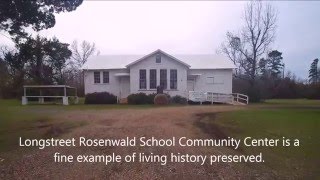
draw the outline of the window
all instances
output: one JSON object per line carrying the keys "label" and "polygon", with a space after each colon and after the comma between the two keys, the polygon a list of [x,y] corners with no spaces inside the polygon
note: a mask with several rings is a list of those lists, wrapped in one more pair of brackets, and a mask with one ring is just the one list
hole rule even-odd
{"label": "window", "polygon": [[156,89],[157,88],[156,85],[157,87],[157,82],[156,69],[150,69],[150,89]]}
{"label": "window", "polygon": [[177,70],[175,69],[171,69],[170,72],[170,89],[177,89]]}
{"label": "window", "polygon": [[103,83],[109,83],[109,73],[110,72],[107,71],[103,72]]}
{"label": "window", "polygon": [[94,72],[94,83],[100,83],[100,73],[101,72],[98,71]]}
{"label": "window", "polygon": [[161,63],[161,56],[162,55],[158,54],[156,56],[156,63]]}
{"label": "window", "polygon": [[145,69],[141,69],[139,72],[140,77],[139,80],[139,85],[140,89],[146,89],[146,70]]}
{"label": "window", "polygon": [[214,84],[224,84],[224,77],[220,75],[216,75],[214,78]]}
{"label": "window", "polygon": [[160,85],[163,89],[167,89],[167,70],[165,69],[161,69],[160,72]]}
{"label": "window", "polygon": [[214,84],[214,77],[206,77],[206,83],[209,84]]}

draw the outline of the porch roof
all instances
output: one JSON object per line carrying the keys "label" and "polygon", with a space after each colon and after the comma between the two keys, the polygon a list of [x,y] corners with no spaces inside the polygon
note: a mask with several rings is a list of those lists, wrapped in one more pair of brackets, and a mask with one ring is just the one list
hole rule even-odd
{"label": "porch roof", "polygon": [[126,76],[130,76],[130,74],[128,73],[116,73],[113,75],[119,77]]}
{"label": "porch roof", "polygon": [[201,76],[203,74],[188,74],[188,76]]}

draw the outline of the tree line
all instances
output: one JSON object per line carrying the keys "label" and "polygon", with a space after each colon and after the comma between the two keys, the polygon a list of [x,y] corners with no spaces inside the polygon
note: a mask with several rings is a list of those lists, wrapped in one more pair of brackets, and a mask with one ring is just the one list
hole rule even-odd
{"label": "tree line", "polygon": [[5,46],[1,46],[0,65],[0,93],[2,97],[7,98],[18,97],[22,95],[22,86],[26,84],[32,85],[65,84],[73,86],[78,89],[79,95],[83,95],[84,91],[83,74],[81,68],[90,56],[96,53],[95,44],[83,40],[80,44],[75,40],[71,45],[61,42],[56,38],[49,39],[45,37],[40,37],[39,35],[34,38],[32,37],[25,37],[25,41],[23,42],[16,43],[15,48],[9,48]]}
{"label": "tree line", "polygon": [[320,98],[319,77],[318,59],[315,59],[312,63],[309,72],[309,82],[305,82],[296,78],[289,70],[285,75],[285,65],[283,62],[282,52],[276,50],[272,50],[272,44],[275,39],[277,24],[277,11],[271,4],[260,1],[251,1],[245,6],[244,17],[244,25],[238,33],[227,32],[225,42],[222,43],[221,48],[221,52],[227,56],[236,66],[233,81],[233,92],[239,92],[249,95],[251,101],[256,102],[260,101],[264,99],[275,98]]}
{"label": "tree line", "polygon": [[[80,67],[87,61],[88,57],[98,52],[97,51],[94,43],[83,41],[79,43],[75,40],[71,45],[61,42],[55,37],[51,38],[41,37],[40,35],[34,36],[26,31],[26,28],[31,28],[36,31],[50,28],[55,25],[55,14],[57,13],[73,11],[82,4],[82,0],[73,0],[67,1],[59,0],[37,1],[17,1],[9,0],[0,2],[0,31],[8,34],[15,45],[14,49],[7,46],[0,46],[0,97],[7,98],[20,97],[22,93],[22,86],[25,84],[35,84],[39,85],[52,84],[65,84],[77,87],[78,91],[82,96],[84,92],[83,75]],[[2,32],[1,35],[5,36]]]}

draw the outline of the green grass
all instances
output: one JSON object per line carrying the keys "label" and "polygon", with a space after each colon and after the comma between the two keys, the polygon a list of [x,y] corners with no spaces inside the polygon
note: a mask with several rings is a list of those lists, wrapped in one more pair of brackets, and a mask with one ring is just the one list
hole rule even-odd
{"label": "green grass", "polygon": [[[75,105],[64,106],[60,104],[46,104],[40,105],[36,102],[29,104],[31,105],[22,106],[20,100],[14,99],[6,100],[0,99],[0,152],[7,151],[11,149],[17,148],[18,143],[17,140],[19,137],[40,138],[47,136],[47,131],[50,131],[50,128],[59,126],[58,127],[63,130],[67,130],[84,124],[75,121],[73,122],[66,122],[62,120],[56,119],[52,119],[52,116],[58,114],[70,111],[102,110],[103,111],[113,109],[140,109],[161,107],[162,106],[148,105],[121,105],[117,104],[109,105],[87,105],[83,104],[85,99],[80,98],[79,104]],[[167,107],[178,106],[179,105],[171,105]],[[38,128],[43,126],[46,128]]]}
{"label": "green grass", "polygon": [[64,110],[61,108],[51,108],[54,107],[49,105],[41,106],[32,105],[28,106],[24,106],[20,105],[20,101],[16,100],[0,100],[0,152],[8,151],[14,149],[18,147],[18,141],[19,137],[38,138],[48,137],[51,136],[49,133],[51,129],[58,129],[62,131],[66,131],[74,127],[83,125],[83,123],[75,122],[74,123],[68,122],[64,122],[60,120],[56,120],[51,118],[51,116]]}
{"label": "green grass", "polygon": [[283,137],[300,140],[300,147],[289,147],[243,147],[243,152],[250,154],[256,154],[263,151],[265,161],[265,165],[272,169],[280,178],[294,177],[298,179],[311,179],[320,177],[320,174],[318,170],[320,160],[320,156],[319,152],[320,148],[319,132],[320,126],[320,105],[319,101],[309,100],[269,100],[262,106],[249,106],[244,110],[235,111],[226,113],[219,113],[214,121],[209,122],[213,123],[222,129],[229,137],[242,138],[250,136],[256,138],[272,138],[282,140]]}
{"label": "green grass", "polygon": [[301,105],[306,106],[320,106],[320,100],[316,100],[302,99],[273,99],[269,100],[266,100],[264,104],[271,105],[290,105],[297,106]]}
{"label": "green grass", "polygon": [[98,110],[119,109],[133,109],[148,108],[169,107],[184,106],[186,105],[176,104],[170,104],[166,106],[162,106],[150,104],[135,105],[123,104],[84,104],[84,98],[79,98],[79,103],[77,104],[71,104],[68,106],[63,106],[60,101],[59,104],[51,103],[49,102],[44,104],[40,104],[37,102],[29,102],[29,104],[25,106],[22,106],[20,100],[13,99],[7,100],[0,99],[0,106],[16,107],[28,109],[34,109],[36,108],[41,110],[42,109],[46,109],[67,110],[93,110],[91,109]]}
{"label": "green grass", "polygon": [[[251,154],[255,154],[259,152],[263,152],[266,166],[272,169],[279,179],[287,179],[288,177],[295,179],[314,179],[320,176],[318,170],[320,159],[320,142],[319,138],[320,122],[320,100],[314,100],[296,99],[298,100],[269,100],[263,103],[254,104],[247,106],[241,110],[222,113],[218,113],[215,119],[207,119],[208,123],[216,125],[229,136],[239,138],[250,136],[257,138],[296,138],[300,140],[300,147],[284,147],[273,148],[267,147],[243,148],[244,153]],[[83,124],[77,121],[73,122],[65,122],[60,120],[52,119],[53,115],[67,111],[73,111],[98,110],[105,111],[111,109],[125,109],[132,108],[137,109],[152,108],[159,107],[152,105],[85,105],[81,103],[77,105],[64,106],[60,105],[32,105],[22,106],[20,100],[0,100],[0,153],[17,148],[17,140],[19,136],[26,137],[41,138],[46,136],[48,129],[43,129],[39,130],[39,126],[47,125],[61,128],[64,132]],[[253,168],[260,167],[253,164]]]}

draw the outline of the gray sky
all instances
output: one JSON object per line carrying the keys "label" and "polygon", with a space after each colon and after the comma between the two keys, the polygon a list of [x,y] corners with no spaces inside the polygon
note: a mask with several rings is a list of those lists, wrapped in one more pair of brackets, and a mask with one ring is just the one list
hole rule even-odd
{"label": "gray sky", "polygon": [[[193,1],[177,1],[173,2],[167,1],[153,1],[149,2],[145,1],[121,1],[117,2],[107,1],[86,1],[75,11],[56,15],[56,24],[53,28],[41,31],[40,34],[49,37],[54,36],[58,37],[60,41],[70,43],[76,39],[80,41],[85,40],[95,43],[101,54],[147,54],[157,49],[161,49],[169,53],[176,54],[215,54],[224,40],[227,31],[237,32],[241,27],[243,20],[243,13],[245,2]],[[278,19],[278,23],[277,36],[272,49],[276,49],[283,53],[284,61],[286,65],[286,70],[290,70],[295,73],[298,77],[303,78],[307,77],[310,64],[314,58],[320,58],[320,2],[312,1],[291,2],[281,1],[271,2],[279,12]],[[0,41],[4,42],[9,40],[0,35]]]}

